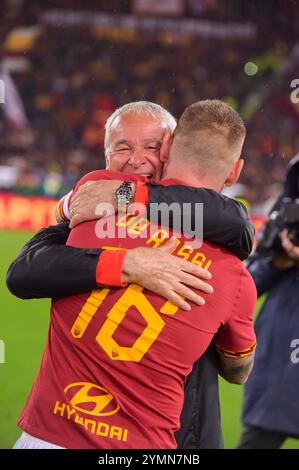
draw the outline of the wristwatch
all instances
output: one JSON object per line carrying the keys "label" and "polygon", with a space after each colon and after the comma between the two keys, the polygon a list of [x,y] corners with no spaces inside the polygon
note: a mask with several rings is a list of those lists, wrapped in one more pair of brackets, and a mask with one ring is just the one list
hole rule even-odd
{"label": "wristwatch", "polygon": [[117,203],[118,207],[122,207],[126,206],[132,202],[134,194],[133,192],[132,183],[127,181],[126,181],[121,184],[119,188],[115,190],[114,194],[117,200]]}

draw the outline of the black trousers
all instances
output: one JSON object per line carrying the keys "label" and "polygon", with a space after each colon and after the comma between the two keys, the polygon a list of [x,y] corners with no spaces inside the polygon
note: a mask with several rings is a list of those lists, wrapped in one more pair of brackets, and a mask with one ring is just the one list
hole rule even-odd
{"label": "black trousers", "polygon": [[239,444],[237,448],[240,449],[279,449],[285,440],[290,436],[281,432],[271,431],[257,427],[248,426],[243,428],[243,429]]}

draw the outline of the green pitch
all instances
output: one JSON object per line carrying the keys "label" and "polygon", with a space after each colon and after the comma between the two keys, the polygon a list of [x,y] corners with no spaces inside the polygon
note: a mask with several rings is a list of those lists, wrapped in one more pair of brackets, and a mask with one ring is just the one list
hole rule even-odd
{"label": "green pitch", "polygon": [[[5,284],[5,275],[9,264],[14,258],[23,244],[27,241],[31,234],[24,232],[0,231],[1,262],[0,267],[0,338],[5,344],[5,363],[0,363],[0,448],[11,448],[21,431],[16,427],[16,421],[25,402],[38,369],[46,338],[49,316],[50,300],[39,300],[23,301],[12,296],[8,291]],[[226,448],[235,448],[241,431],[240,418],[242,395],[242,387],[229,384],[221,380],[221,391],[222,421]],[[299,441],[289,439],[283,447],[299,449]]]}

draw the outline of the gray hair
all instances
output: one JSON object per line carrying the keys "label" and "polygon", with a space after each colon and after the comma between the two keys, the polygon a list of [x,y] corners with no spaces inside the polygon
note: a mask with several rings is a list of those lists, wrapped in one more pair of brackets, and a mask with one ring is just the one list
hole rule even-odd
{"label": "gray hair", "polygon": [[116,119],[121,115],[134,113],[139,114],[144,114],[159,119],[166,125],[169,132],[173,134],[177,124],[175,119],[166,109],[159,105],[155,103],[147,101],[136,101],[124,105],[121,107],[115,110],[107,120],[105,126],[105,133],[104,144],[105,150],[107,150],[111,129]]}

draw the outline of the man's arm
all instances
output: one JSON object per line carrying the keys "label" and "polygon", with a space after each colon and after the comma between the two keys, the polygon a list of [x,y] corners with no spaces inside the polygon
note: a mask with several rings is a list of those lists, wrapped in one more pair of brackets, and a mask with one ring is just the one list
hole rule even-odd
{"label": "man's arm", "polygon": [[219,373],[228,381],[235,384],[244,384],[246,381],[253,367],[254,355],[256,344],[256,338],[254,329],[253,316],[257,298],[255,286],[252,278],[242,265],[239,281],[239,285],[236,285],[235,301],[231,304],[232,312],[229,318],[219,330],[216,336],[216,348],[218,353],[219,363]]}
{"label": "man's arm", "polygon": [[[243,204],[220,194],[210,189],[194,188],[177,185],[173,186],[163,186],[150,183],[148,207],[149,214],[151,203],[158,203],[165,202],[169,204],[177,201],[182,207],[182,204],[190,204],[191,212],[191,227],[194,227],[194,223],[196,215],[195,208],[195,203],[203,203],[203,236],[204,240],[212,242],[225,248],[233,253],[242,260],[246,259],[252,251],[254,236],[254,227]],[[183,211],[181,211],[182,216],[180,220],[172,219],[170,211],[170,226],[175,229],[183,226]]]}
{"label": "man's arm", "polygon": [[254,352],[249,356],[241,358],[230,358],[218,352],[219,362],[219,366],[218,368],[219,374],[229,382],[235,384],[243,385],[247,380],[252,370],[254,362]]}
{"label": "man's arm", "polygon": [[[86,250],[77,248],[77,259],[81,255],[85,263],[91,263],[85,282],[79,283],[77,278],[81,279],[84,273],[80,268],[80,262],[76,264],[76,256],[74,259],[69,247],[63,247],[69,233],[68,228],[64,225],[64,235],[61,230],[57,233],[53,227],[39,232],[38,239],[28,243],[8,271],[7,283],[10,289],[17,297],[25,298],[66,296],[94,289],[97,284],[96,273],[98,268],[102,261],[99,257],[100,251],[93,250],[93,257]],[[204,221],[203,232],[205,240],[216,241],[222,237],[228,244],[227,248],[235,251],[242,259],[251,249],[253,234],[253,227],[243,206],[212,191],[203,189],[187,188],[180,186],[165,186],[151,185],[149,203],[153,202],[160,203],[166,196],[166,202],[176,201],[175,188],[182,193],[183,202],[194,201],[194,192],[199,201],[204,202]],[[79,188],[76,196],[80,195],[83,218],[81,221],[95,218],[95,208],[103,191],[102,183],[113,183],[113,181],[92,181]],[[173,266],[173,271],[166,280],[163,296],[168,299],[172,296],[174,282],[181,291],[175,293],[180,295],[184,289],[181,281],[183,276],[180,266]],[[194,282],[198,285],[192,276],[185,284],[190,287],[195,287]],[[143,185],[140,191],[147,200],[147,186]],[[182,308],[186,308],[186,304],[177,298],[177,302]],[[192,301],[192,291],[188,290],[186,298]],[[219,197],[221,201],[220,209],[214,209]],[[145,278],[140,279],[140,284],[145,286]],[[223,217],[224,213],[228,215],[225,222]],[[113,190],[109,198],[113,199]],[[151,257],[159,255],[151,253]],[[105,192],[105,198],[107,202],[107,193]],[[72,282],[75,277],[78,282]],[[89,197],[91,191],[93,198]],[[179,272],[181,279],[177,278]],[[173,262],[172,257],[168,260]],[[234,232],[236,237],[234,243]]]}
{"label": "man's arm", "polygon": [[[196,226],[195,221],[197,216],[195,203],[203,203],[203,232],[198,235],[211,242],[221,246],[232,252],[242,260],[246,259],[252,251],[254,236],[254,227],[243,204],[220,194],[211,189],[195,188],[178,185],[165,186],[152,183],[138,184],[134,185],[135,193],[135,202],[143,204],[147,207],[147,216],[153,222],[159,222],[159,204],[164,203],[170,205],[174,203],[181,205],[180,218],[173,217],[172,211],[169,211],[169,226],[180,231],[185,225],[183,204],[187,204],[190,208],[190,220],[186,220],[193,231]],[[96,209],[100,203],[108,203],[115,206],[114,190],[119,186],[120,181],[104,179],[99,181],[89,181],[81,186],[70,202],[71,216],[71,228],[84,221],[99,218],[96,214]]]}
{"label": "man's arm", "polygon": [[201,279],[206,280],[210,278],[210,273],[200,267],[170,254],[176,243],[174,239],[158,249],[148,248],[138,248],[114,251],[98,249],[82,249],[65,245],[69,232],[68,223],[63,223],[39,231],[22,249],[19,255],[9,268],[7,275],[7,285],[10,291],[18,297],[25,299],[47,297],[63,297],[89,291],[104,285],[121,286],[132,282],[137,283],[173,302],[184,310],[190,310],[189,300],[199,305],[203,305],[204,299],[195,293],[191,288],[197,289],[207,293],[212,293],[212,287]]}
{"label": "man's arm", "polygon": [[[196,203],[203,203],[203,229],[199,236],[203,235],[204,240],[210,241],[227,249],[243,260],[247,258],[252,251],[254,236],[254,227],[243,204],[209,189],[188,187],[179,185],[164,186],[152,183],[140,182],[134,185],[135,193],[135,201],[146,206],[148,218],[153,222],[159,222],[159,204],[170,205],[174,203],[181,205],[180,216],[173,217],[173,213],[169,210],[169,226],[180,231],[186,221],[194,232],[197,213]],[[100,203],[108,203],[116,208],[116,203],[114,192],[121,182],[110,179],[106,179],[89,181],[80,186],[70,202],[71,220],[71,228],[84,221],[100,218],[98,209]],[[190,214],[184,214],[184,206],[190,208]],[[122,178],[121,174],[116,173],[117,177]]]}
{"label": "man's arm", "polygon": [[81,249],[65,246],[69,233],[68,223],[63,223],[56,226],[52,226],[46,229],[42,229],[31,239],[26,244],[21,250],[17,257],[10,266],[7,273],[7,285],[10,291],[16,296],[24,299],[35,298],[68,296],[97,288],[96,277],[96,270],[99,257],[103,250],[99,249]]}

